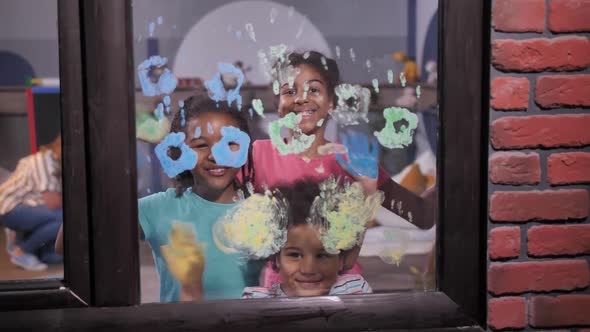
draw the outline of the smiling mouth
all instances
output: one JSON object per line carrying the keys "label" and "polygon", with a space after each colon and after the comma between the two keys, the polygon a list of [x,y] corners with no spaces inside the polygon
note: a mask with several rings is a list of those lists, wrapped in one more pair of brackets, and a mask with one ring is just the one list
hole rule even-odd
{"label": "smiling mouth", "polygon": [[303,288],[314,289],[319,287],[321,283],[321,280],[313,281],[300,280],[296,280],[297,283]]}
{"label": "smiling mouth", "polygon": [[302,119],[308,119],[312,117],[313,115],[317,110],[315,109],[305,109],[303,110],[296,110],[295,113],[298,114],[302,114]]}
{"label": "smiling mouth", "polygon": [[217,168],[213,168],[207,169],[207,173],[212,176],[216,177],[220,177],[224,175],[225,175],[226,170],[227,169],[223,167],[219,167]]}

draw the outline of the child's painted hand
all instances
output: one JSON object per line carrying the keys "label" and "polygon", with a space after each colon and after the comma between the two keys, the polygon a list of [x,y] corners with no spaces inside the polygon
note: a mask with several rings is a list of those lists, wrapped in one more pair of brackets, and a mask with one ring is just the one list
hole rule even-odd
{"label": "child's painted hand", "polygon": [[348,162],[340,155],[335,155],[340,166],[351,175],[354,180],[361,183],[366,194],[374,193],[377,189],[379,142],[375,139],[370,140],[364,135],[359,133],[341,134],[341,141],[346,147],[348,151],[346,155]]}
{"label": "child's painted hand", "polygon": [[203,246],[196,241],[196,236],[191,225],[184,223],[173,221],[172,228],[169,237],[169,244],[161,247],[162,254],[172,274],[180,283],[184,287],[190,287],[201,283],[202,275],[204,270],[205,260],[203,250]]}
{"label": "child's painted hand", "polygon": [[[145,96],[154,96],[164,94],[170,95],[175,90],[178,81],[166,66],[168,59],[160,56],[151,56],[150,58],[142,62],[137,68],[138,77],[142,91]],[[151,73],[155,68],[158,73],[154,78],[157,82],[152,81]]]}

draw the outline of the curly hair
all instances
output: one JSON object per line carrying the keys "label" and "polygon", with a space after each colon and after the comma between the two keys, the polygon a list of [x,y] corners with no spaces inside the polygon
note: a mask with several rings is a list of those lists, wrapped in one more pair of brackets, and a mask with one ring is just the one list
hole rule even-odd
{"label": "curly hair", "polygon": [[[200,92],[184,100],[184,120],[186,123],[204,113],[221,113],[228,114],[233,118],[237,120],[240,130],[250,135],[247,117],[247,112],[242,112],[234,107],[230,107],[226,102],[216,102],[210,98],[205,92]],[[251,162],[252,158],[252,148],[250,144],[248,148],[248,161],[245,165],[241,167],[242,180],[241,184],[234,180],[234,185],[237,189],[241,189],[245,195],[250,194],[246,188],[247,183],[253,181],[254,175],[254,170]],[[173,180],[175,188],[176,197],[180,197],[186,190],[194,185],[194,180],[191,170],[186,170],[176,176]],[[175,113],[172,120],[170,132],[182,132],[187,134],[186,130],[187,126],[183,124],[183,117],[179,109]],[[180,157],[180,148],[170,147],[168,151],[168,155],[175,160]]]}

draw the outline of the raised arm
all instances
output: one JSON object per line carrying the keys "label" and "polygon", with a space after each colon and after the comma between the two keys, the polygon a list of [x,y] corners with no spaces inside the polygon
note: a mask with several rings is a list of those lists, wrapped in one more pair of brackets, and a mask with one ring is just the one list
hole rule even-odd
{"label": "raised arm", "polygon": [[382,206],[388,210],[398,215],[421,229],[428,229],[432,227],[435,221],[436,203],[437,191],[434,187],[426,191],[422,197],[417,195],[390,179],[378,188],[385,193],[385,198]]}
{"label": "raised arm", "polygon": [[[370,141],[365,135],[354,133],[341,136],[341,140],[347,149],[346,160],[342,155],[337,155],[337,161],[346,172],[356,181],[360,182],[368,193],[378,189],[384,192],[385,196],[382,206],[389,211],[397,215],[421,229],[429,229],[434,223],[436,196],[436,190],[428,190],[422,197],[415,194],[397,183],[387,176],[385,180],[377,178],[382,178],[378,162],[379,148],[378,142],[374,138]],[[376,185],[379,181],[381,185]]]}

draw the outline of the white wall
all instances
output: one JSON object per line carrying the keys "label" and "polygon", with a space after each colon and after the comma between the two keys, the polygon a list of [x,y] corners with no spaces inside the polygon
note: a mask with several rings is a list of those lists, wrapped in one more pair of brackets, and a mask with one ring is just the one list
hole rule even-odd
{"label": "white wall", "polygon": [[0,5],[0,50],[16,53],[20,55],[30,62],[38,77],[57,77],[59,73],[57,18],[57,0],[1,0]]}
{"label": "white wall", "polygon": [[[27,39],[37,40],[40,39],[57,39],[57,0],[2,0],[0,3],[0,13],[2,13],[0,21],[0,40]],[[0,49],[4,46],[0,44]]]}
{"label": "white wall", "polygon": [[[368,73],[359,62],[364,63],[367,59],[371,59],[379,79],[386,80],[386,68],[398,69],[397,64],[391,61],[390,55],[397,51],[405,51],[407,46],[407,0],[296,0],[276,0],[275,2],[288,6],[294,6],[298,12],[304,15],[321,32],[331,48],[340,45],[344,53],[350,47],[354,48],[358,59],[356,64],[340,62],[343,80],[358,81]],[[147,45],[145,40],[148,35],[148,23],[156,21],[158,16],[163,16],[164,24],[155,28],[154,37],[159,39],[160,55],[168,57],[170,62],[174,64],[174,57],[184,37],[193,25],[208,13],[217,8],[232,2],[228,0],[204,0],[194,1],[172,0],[164,2],[160,0],[134,0],[133,7],[135,44],[135,59],[136,65],[147,57]],[[227,17],[225,23],[229,26],[240,17]]]}
{"label": "white wall", "polygon": [[[336,45],[350,45],[355,48],[358,59],[374,58],[378,62],[386,62],[390,54],[396,51],[406,51],[407,19],[408,0],[276,0],[276,2],[295,7],[303,14],[321,31],[332,48]],[[39,77],[58,77],[57,12],[57,0],[1,0],[0,5],[2,16],[0,20],[0,49],[12,51],[26,58],[33,66]],[[159,16],[164,16],[164,24],[157,27],[154,36],[160,39],[160,48],[162,55],[168,55],[173,59],[183,37],[196,22],[208,12],[232,0],[133,0],[133,7],[135,59],[136,63],[146,58],[147,48],[145,41],[148,35],[148,24]],[[427,29],[427,22],[421,27],[421,16],[429,20],[436,5],[436,0],[418,0],[417,6],[418,18],[418,40],[424,40],[419,31]],[[354,66],[347,68],[344,63],[343,77],[353,79],[362,73]],[[421,42],[417,42],[418,54],[422,55]],[[364,47],[371,40],[371,48]],[[361,25],[359,17],[364,18]],[[136,40],[141,35],[142,41]],[[232,18],[228,18],[229,25]]]}

